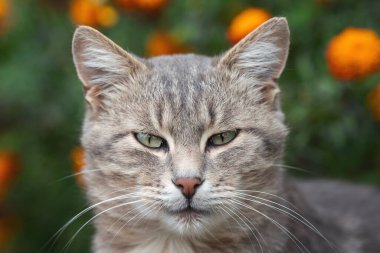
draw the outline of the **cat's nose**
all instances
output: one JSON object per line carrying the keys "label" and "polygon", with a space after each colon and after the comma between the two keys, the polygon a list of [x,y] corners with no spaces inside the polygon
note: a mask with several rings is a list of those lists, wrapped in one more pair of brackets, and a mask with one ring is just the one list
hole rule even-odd
{"label": "cat's nose", "polygon": [[172,182],[179,188],[180,188],[184,196],[189,199],[193,197],[195,193],[197,188],[202,184],[202,181],[198,178],[179,178]]}

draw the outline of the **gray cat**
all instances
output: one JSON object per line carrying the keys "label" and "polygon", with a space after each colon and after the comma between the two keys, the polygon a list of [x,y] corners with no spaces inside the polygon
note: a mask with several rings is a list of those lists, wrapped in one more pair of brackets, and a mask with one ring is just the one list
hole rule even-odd
{"label": "gray cat", "polygon": [[327,181],[299,182],[286,176],[281,166],[284,143],[288,132],[280,107],[278,86],[276,82],[284,68],[289,49],[289,32],[286,18],[272,18],[250,34],[220,57],[208,57],[190,54],[141,59],[125,51],[110,40],[92,28],[82,26],[76,30],[73,42],[73,55],[79,77],[83,84],[87,106],[83,128],[82,143],[85,150],[86,165],[84,172],[87,196],[95,212],[96,233],[93,242],[93,253],[193,253],[197,252],[244,253],[252,252],[279,253],[307,252],[320,253],[336,252],[347,253],[380,253],[380,196],[377,190],[365,187]]}

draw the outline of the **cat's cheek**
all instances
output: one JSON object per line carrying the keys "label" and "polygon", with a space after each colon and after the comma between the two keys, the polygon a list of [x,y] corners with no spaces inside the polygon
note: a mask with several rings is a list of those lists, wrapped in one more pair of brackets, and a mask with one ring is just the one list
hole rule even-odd
{"label": "cat's cheek", "polygon": [[196,193],[194,196],[192,200],[192,204],[194,208],[208,212],[211,212],[213,207],[212,198],[213,200],[213,188],[210,181],[206,179],[199,188],[198,187]]}
{"label": "cat's cheek", "polygon": [[179,209],[185,208],[187,204],[185,199],[180,191],[171,181],[172,180],[167,180],[164,182],[165,186],[161,193],[161,198],[163,207],[170,211],[175,211]]}

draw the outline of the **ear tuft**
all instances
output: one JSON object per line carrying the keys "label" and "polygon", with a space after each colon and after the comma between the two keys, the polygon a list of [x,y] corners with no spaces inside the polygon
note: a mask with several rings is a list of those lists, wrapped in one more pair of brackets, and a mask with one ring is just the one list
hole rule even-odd
{"label": "ear tuft", "polygon": [[271,18],[271,19],[262,24],[260,27],[250,33],[224,55],[223,55],[218,64],[219,67],[225,67],[239,71],[243,75],[261,81],[275,80],[280,77],[285,65],[288,54],[289,44],[289,32],[287,20],[284,18]]}

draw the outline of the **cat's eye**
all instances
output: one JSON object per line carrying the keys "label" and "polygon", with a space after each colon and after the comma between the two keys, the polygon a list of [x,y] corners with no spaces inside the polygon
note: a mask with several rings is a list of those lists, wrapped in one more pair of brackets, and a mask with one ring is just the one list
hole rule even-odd
{"label": "cat's eye", "polygon": [[224,145],[232,141],[236,137],[238,132],[237,130],[232,130],[234,131],[228,131],[217,134],[214,135],[209,138],[208,143],[209,146],[219,146]]}
{"label": "cat's eye", "polygon": [[139,132],[141,133],[135,133],[135,137],[139,143],[140,142],[143,145],[150,148],[157,149],[167,147],[166,141],[162,138],[157,136],[145,133]]}

